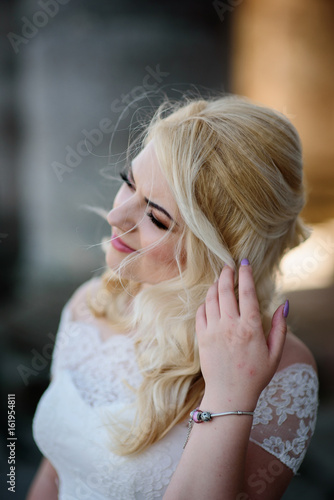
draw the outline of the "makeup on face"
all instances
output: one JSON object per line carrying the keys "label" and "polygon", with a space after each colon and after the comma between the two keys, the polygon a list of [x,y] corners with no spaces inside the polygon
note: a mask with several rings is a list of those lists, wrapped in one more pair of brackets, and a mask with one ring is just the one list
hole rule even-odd
{"label": "makeup on face", "polygon": [[[128,187],[134,191],[136,190],[136,183],[135,183],[132,169],[132,165],[130,163],[124,171],[120,173],[121,179],[126,183]],[[147,206],[147,207],[151,207],[159,211],[169,218],[172,223],[178,226],[179,225],[168,212],[168,211],[161,206],[144,196],[144,200]],[[151,211],[145,214],[151,219],[152,223],[156,225],[160,229],[165,230],[171,229],[163,223],[154,217],[153,212]]]}
{"label": "makeup on face", "polygon": [[[171,190],[161,170],[152,145],[147,145],[139,154],[119,175],[123,182],[114,200],[113,209],[109,212],[107,220],[112,229],[111,241],[106,256],[106,263],[112,269],[120,272],[122,277],[143,283],[154,284],[179,275],[179,263],[175,258],[183,226],[181,220],[176,220],[178,209]],[[131,254],[139,258],[133,259],[126,259]],[[125,267],[121,265],[125,259]]]}
{"label": "makeup on face", "polygon": [[127,253],[131,253],[136,252],[136,250],[131,248],[124,243],[117,234],[112,234],[111,241],[112,246],[117,250],[121,252]]}

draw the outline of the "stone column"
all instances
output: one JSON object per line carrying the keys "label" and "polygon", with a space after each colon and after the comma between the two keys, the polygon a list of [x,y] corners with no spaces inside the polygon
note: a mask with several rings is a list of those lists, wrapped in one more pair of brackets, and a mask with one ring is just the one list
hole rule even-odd
{"label": "stone column", "polygon": [[334,217],[334,29],[334,2],[326,0],[245,0],[234,10],[232,32],[233,43],[232,58],[232,88],[235,93],[247,96],[256,101],[273,107],[286,114],[298,129],[303,143],[306,179],[309,190],[309,200],[303,214],[308,222],[317,222]]}

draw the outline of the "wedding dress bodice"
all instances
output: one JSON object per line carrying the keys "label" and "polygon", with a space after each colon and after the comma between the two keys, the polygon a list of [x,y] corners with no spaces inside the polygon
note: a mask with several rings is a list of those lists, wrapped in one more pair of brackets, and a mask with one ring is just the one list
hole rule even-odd
{"label": "wedding dress bodice", "polygon": [[[97,324],[92,321],[74,321],[69,307],[65,305],[56,341],[51,369],[52,381],[39,402],[33,422],[34,437],[41,451],[50,461],[58,473],[59,481],[59,500],[103,499],[132,500],[150,500],[162,498],[181,456],[187,431],[186,423],[176,425],[165,437],[137,456],[118,456],[111,451],[111,435],[108,429],[112,417],[120,417],[124,423],[131,422],[133,411],[130,406],[134,399],[133,389],[139,387],[142,377],[138,367],[132,338],[125,335],[113,335],[103,342]],[[295,473],[302,461],[315,427],[318,401],[318,378],[313,368],[306,364],[293,364],[276,373],[259,397],[254,416],[250,440],[277,458]]]}

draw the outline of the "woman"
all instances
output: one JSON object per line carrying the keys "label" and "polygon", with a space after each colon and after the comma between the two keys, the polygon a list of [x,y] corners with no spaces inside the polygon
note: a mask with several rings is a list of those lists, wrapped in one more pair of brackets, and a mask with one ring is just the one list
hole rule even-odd
{"label": "woman", "polygon": [[107,219],[113,231],[105,254],[109,271],[100,279],[92,280],[80,288],[64,309],[53,358],[51,384],[39,403],[34,422],[34,436],[45,457],[30,491],[29,499],[132,499],[279,499],[299,467],[315,428],[318,384],[314,359],[306,346],[287,329],[288,300],[274,310],[275,276],[282,254],[305,239],[307,232],[298,216],[304,204],[301,151],[298,135],[289,121],[280,114],[237,97],[226,97],[210,101],[198,100],[158,111],[147,130],[142,150],[122,175],[123,182]]}

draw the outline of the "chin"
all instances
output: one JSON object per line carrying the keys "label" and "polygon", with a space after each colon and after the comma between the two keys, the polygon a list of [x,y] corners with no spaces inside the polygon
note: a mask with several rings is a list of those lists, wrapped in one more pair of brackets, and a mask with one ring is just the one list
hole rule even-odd
{"label": "chin", "polygon": [[137,277],[133,271],[131,264],[128,266],[121,268],[120,269],[120,265],[124,259],[125,258],[119,257],[118,258],[112,253],[107,252],[106,257],[106,263],[107,267],[116,273],[119,278],[141,282],[142,280]]}

